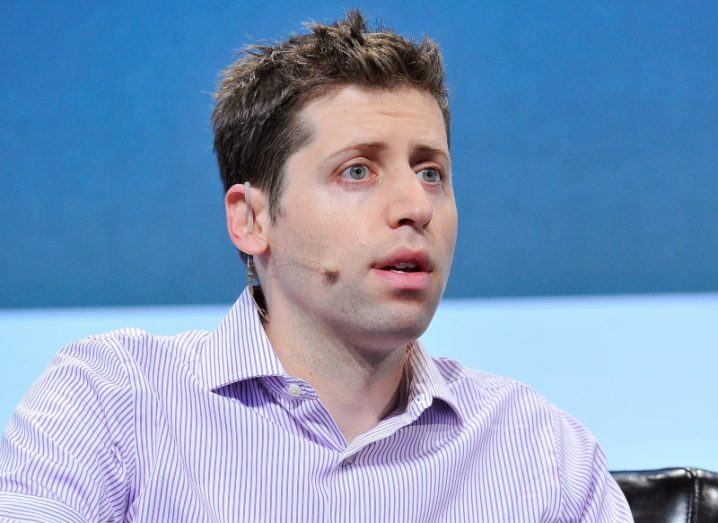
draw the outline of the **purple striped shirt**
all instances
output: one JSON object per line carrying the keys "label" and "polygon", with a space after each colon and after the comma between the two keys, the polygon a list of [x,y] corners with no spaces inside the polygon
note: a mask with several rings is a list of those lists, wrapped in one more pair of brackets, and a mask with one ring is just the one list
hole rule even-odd
{"label": "purple striped shirt", "polygon": [[603,451],[587,429],[523,384],[495,375],[466,369],[452,359],[428,357],[419,344],[407,362],[414,376],[411,390],[394,412],[348,445],[309,383],[286,375],[268,340],[246,289],[215,331],[191,331],[170,337],[154,336],[137,329],[124,329],[82,339],[63,348],[17,409],[0,444],[0,519],[61,522],[106,521],[178,522],[295,521],[530,521],[633,521],[624,496],[608,472]]}

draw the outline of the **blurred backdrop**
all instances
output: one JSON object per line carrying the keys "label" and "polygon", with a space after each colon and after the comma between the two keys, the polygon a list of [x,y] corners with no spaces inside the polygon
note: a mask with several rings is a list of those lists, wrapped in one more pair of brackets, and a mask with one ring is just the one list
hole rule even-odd
{"label": "blurred backdrop", "polygon": [[221,186],[213,155],[209,120],[218,73],[245,44],[301,31],[303,20],[332,21],[351,6],[405,35],[421,38],[424,32],[439,42],[446,62],[452,112],[452,156],[460,229],[452,276],[436,321],[427,334],[429,352],[456,357],[467,365],[522,379],[586,423],[603,442],[613,468],[689,465],[717,468],[718,423],[705,406],[718,366],[718,64],[718,5],[714,2],[383,2],[142,2],[131,0],[113,5],[91,2],[5,2],[0,20],[0,244],[0,426],[60,345],[85,334],[131,324],[164,333],[214,326],[245,285],[244,269],[226,236]]}

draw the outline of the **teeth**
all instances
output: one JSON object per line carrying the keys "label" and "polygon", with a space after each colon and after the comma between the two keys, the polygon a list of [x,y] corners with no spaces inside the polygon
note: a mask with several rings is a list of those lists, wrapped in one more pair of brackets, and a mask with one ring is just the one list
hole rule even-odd
{"label": "teeth", "polygon": [[416,264],[411,262],[400,262],[392,266],[396,269],[401,270],[412,269],[416,268]]}

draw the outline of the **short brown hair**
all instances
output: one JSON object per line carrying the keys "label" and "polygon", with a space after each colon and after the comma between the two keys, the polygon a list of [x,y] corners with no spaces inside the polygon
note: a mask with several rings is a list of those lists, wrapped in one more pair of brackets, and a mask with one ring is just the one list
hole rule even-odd
{"label": "short brown hair", "polygon": [[442,57],[436,43],[426,37],[418,44],[382,27],[371,32],[359,10],[348,11],[346,18],[329,25],[307,23],[310,32],[270,45],[252,45],[244,49],[238,59],[224,71],[217,91],[212,120],[215,136],[214,147],[225,191],[235,184],[248,181],[268,194],[270,219],[274,220],[280,211],[279,203],[282,190],[282,172],[288,157],[311,140],[310,132],[297,120],[297,114],[308,101],[334,87],[351,84],[381,88],[413,87],[424,90],[435,97],[442,112],[449,139],[449,110]]}

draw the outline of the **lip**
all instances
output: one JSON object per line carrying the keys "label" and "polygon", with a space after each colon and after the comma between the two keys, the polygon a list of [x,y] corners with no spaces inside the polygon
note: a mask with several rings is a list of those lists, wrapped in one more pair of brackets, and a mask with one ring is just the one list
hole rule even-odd
{"label": "lip", "polygon": [[[401,248],[396,251],[385,258],[373,264],[371,272],[380,278],[385,283],[391,287],[398,290],[425,290],[429,285],[433,268],[433,264],[430,258],[426,252],[422,250],[413,250],[405,248]],[[397,264],[401,262],[406,262],[415,264],[419,270],[412,272],[397,272],[383,268]]]}
{"label": "lip", "polygon": [[431,275],[429,272],[408,272],[404,273],[372,268],[371,272],[392,288],[398,290],[413,290],[417,291],[424,290],[429,286]]}
{"label": "lip", "polygon": [[[433,271],[433,264],[428,254],[425,250],[413,250],[406,248],[400,248],[385,258],[371,265],[373,269],[381,270],[384,267],[395,265],[401,262],[406,262],[415,264],[419,268],[419,272],[429,273]],[[418,274],[418,272],[414,273],[406,273],[409,274]]]}

